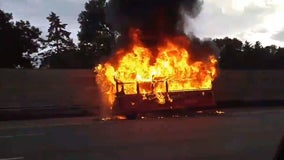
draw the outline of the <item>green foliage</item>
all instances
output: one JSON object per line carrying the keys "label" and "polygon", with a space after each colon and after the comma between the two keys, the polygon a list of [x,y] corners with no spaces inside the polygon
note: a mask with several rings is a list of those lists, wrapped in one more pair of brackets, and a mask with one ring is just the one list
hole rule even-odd
{"label": "green foliage", "polygon": [[82,61],[80,55],[79,53],[78,55],[78,51],[74,50],[68,50],[70,51],[65,51],[59,54],[55,54],[46,58],[42,65],[43,65],[42,67],[50,68],[55,69],[71,69],[82,68]]}
{"label": "green foliage", "polygon": [[243,43],[239,40],[235,38],[231,39],[227,37],[223,38],[225,39],[215,39],[214,41],[219,48],[226,47],[224,46],[229,46],[239,50],[241,50],[241,49],[243,45]]}
{"label": "green foliage", "polygon": [[50,24],[48,31],[47,39],[46,42],[48,43],[48,47],[51,47],[50,54],[59,54],[69,50],[71,50],[75,48],[75,45],[70,37],[71,32],[66,31],[65,27],[66,29],[67,24],[62,24],[62,22],[60,20],[59,16],[58,16],[53,12],[51,12],[51,13],[47,18]]}
{"label": "green foliage", "polygon": [[38,51],[38,49],[41,45],[41,43],[42,39],[39,36],[42,32],[37,28],[33,26],[31,26],[29,21],[24,21],[20,20],[22,21],[16,22],[16,28],[20,34],[20,38],[19,36],[23,49],[22,47],[22,50],[28,52],[26,53],[31,54]]}
{"label": "green foliage", "polygon": [[71,32],[68,32],[66,29],[67,24],[62,23],[59,17],[53,12],[51,12],[47,19],[48,20],[50,25],[49,26],[47,38],[46,43],[46,48],[48,48],[48,50],[44,52],[43,53],[44,60],[42,62],[41,67],[44,68],[80,68],[80,65],[78,65],[82,62],[77,58],[78,52],[76,46],[73,42],[73,41],[70,37]]}
{"label": "green foliage", "polygon": [[79,42],[80,40],[79,46],[81,53],[82,54],[89,58],[92,58],[91,61],[92,62],[88,61],[88,67],[94,67],[98,62],[99,64],[99,60],[110,55],[112,51],[112,49],[114,42],[114,36],[113,32],[110,27],[106,22],[105,18],[106,18],[105,14],[106,0],[88,0],[90,1],[85,4],[85,11],[82,11],[79,15],[78,21],[80,24],[80,31],[78,34]]}
{"label": "green foliage", "polygon": [[253,49],[252,45],[247,41],[246,40],[243,46],[243,51],[246,53],[252,53]]}
{"label": "green foliage", "polygon": [[1,56],[0,63],[0,68],[14,68],[18,67],[23,68],[32,68],[31,62],[31,58],[30,54],[38,51],[40,44],[40,39],[41,31],[37,28],[31,25],[28,21],[24,21],[12,22],[12,14],[5,13],[4,11],[0,10],[0,52]]}
{"label": "green foliage", "polygon": [[[255,44],[250,44],[247,40],[243,45],[240,40],[234,39],[236,38],[232,39],[225,37],[227,38],[221,39],[215,39],[214,41],[221,51],[220,56],[221,54],[221,58],[219,60],[219,64],[222,69],[284,69],[284,64],[282,63],[284,59],[284,48],[278,48],[274,45],[263,47],[260,41],[256,41]],[[222,45],[222,50],[221,48]]]}

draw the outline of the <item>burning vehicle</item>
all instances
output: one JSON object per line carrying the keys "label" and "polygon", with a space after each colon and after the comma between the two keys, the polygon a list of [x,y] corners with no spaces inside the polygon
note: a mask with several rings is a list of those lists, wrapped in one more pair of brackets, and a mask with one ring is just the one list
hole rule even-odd
{"label": "burning vehicle", "polygon": [[166,39],[163,44],[158,47],[155,54],[149,49],[145,47],[139,39],[139,34],[142,33],[138,30],[134,30],[132,33],[133,41],[133,46],[127,50],[123,49],[118,51],[113,62],[111,61],[97,67],[97,81],[104,94],[105,92],[107,96],[114,114],[122,114],[127,116],[127,118],[134,118],[137,114],[152,111],[181,109],[191,107],[210,107],[215,106],[212,90],[212,82],[217,75],[216,66],[217,61],[212,54],[205,61],[192,61],[190,58],[190,54],[187,50],[189,44],[189,39],[183,36],[174,37],[170,39]]}
{"label": "burning vehicle", "polygon": [[[125,115],[129,119],[135,119],[138,114],[156,111],[173,110],[183,110],[191,108],[202,108],[215,107],[215,103],[212,90],[208,89],[194,90],[189,90],[169,91],[168,84],[171,81],[153,81],[151,82],[124,83],[117,82],[116,86],[117,86],[115,101],[113,107],[113,113],[116,115]],[[131,85],[136,88],[136,94],[125,94],[124,87],[126,85]],[[165,86],[164,92],[155,92],[155,85],[160,83]],[[149,89],[149,93],[145,93],[141,94],[139,90],[143,90],[141,86],[147,86],[152,89]],[[178,83],[177,81],[172,83]]]}
{"label": "burning vehicle", "polygon": [[191,39],[180,31],[176,27],[183,22],[181,12],[182,10],[190,16],[195,17],[198,13],[200,5],[200,1],[196,0],[179,0],[175,1],[169,0],[144,1],[138,0],[122,0],[120,1],[110,1],[109,7],[112,26],[118,30],[121,34],[117,44],[117,49],[110,59],[96,67],[96,81],[102,94],[107,101],[109,107],[115,115],[126,115],[127,118],[135,118],[137,114],[147,112],[166,110],[174,110],[198,107],[210,107],[215,106],[212,90],[212,82],[217,75],[217,71],[216,67],[217,61],[211,48],[198,40]]}

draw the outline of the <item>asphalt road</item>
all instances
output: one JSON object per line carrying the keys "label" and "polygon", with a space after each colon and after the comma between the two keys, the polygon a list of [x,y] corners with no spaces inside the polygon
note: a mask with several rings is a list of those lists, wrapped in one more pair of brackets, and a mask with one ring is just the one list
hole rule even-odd
{"label": "asphalt road", "polygon": [[206,160],[231,160],[250,159],[265,160],[272,159],[275,153],[280,140],[284,134],[284,107],[273,108],[229,109],[224,110],[226,114],[218,115],[219,114],[212,115],[202,114],[195,116],[176,118],[148,118],[136,120],[116,120],[102,121],[92,117],[78,118],[49,119],[45,120],[21,121],[12,121],[0,122],[0,160],[92,160],[109,159],[113,160],[152,159],[154,160],[159,159],[165,160],[169,159]]}

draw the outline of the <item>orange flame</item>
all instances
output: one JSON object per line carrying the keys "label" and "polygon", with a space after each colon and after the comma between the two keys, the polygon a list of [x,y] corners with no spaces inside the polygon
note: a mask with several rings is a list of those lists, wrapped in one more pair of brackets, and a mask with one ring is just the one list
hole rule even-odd
{"label": "orange flame", "polygon": [[[139,36],[140,33],[138,29],[132,33],[133,44],[131,48],[127,50],[123,49],[117,51],[112,60],[109,61],[103,64],[98,65],[95,70],[97,73],[96,80],[100,88],[102,93],[106,93],[111,105],[114,101],[116,89],[115,88],[116,82],[120,82],[125,83],[124,88],[124,94],[137,94],[136,83],[139,83],[140,90],[140,94],[146,94],[154,91],[155,94],[161,103],[163,103],[163,99],[159,93],[166,92],[166,86],[168,91],[195,90],[211,89],[212,85],[211,83],[217,75],[216,65],[217,61],[212,53],[205,61],[192,61],[191,54],[188,50],[190,43],[187,37],[179,36],[169,39],[165,39],[165,43],[157,47],[154,51],[144,46],[140,40]],[[114,59],[116,63],[113,63]]]}

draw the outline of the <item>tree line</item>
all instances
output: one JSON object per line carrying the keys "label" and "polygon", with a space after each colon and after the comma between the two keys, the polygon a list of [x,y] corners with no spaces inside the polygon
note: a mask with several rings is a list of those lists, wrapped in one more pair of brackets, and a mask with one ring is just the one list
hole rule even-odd
{"label": "tree line", "polygon": [[253,45],[247,41],[243,42],[235,38],[231,39],[231,38],[226,37],[222,39],[213,39],[214,42],[220,50],[219,57],[219,64],[220,68],[227,69],[284,69],[284,48],[274,45],[266,46],[262,46],[261,41],[256,41]]}
{"label": "tree line", "polygon": [[52,12],[45,18],[49,23],[49,27],[47,32],[47,36],[43,36],[41,30],[33,25],[28,21],[13,21],[12,13],[7,13],[3,10],[0,10],[0,53],[2,57],[0,59],[0,68],[93,68],[102,59],[110,55],[114,42],[114,34],[111,30],[110,26],[105,22],[105,16],[104,9],[106,4],[106,0],[90,0],[85,3],[85,10],[80,13],[78,17],[78,21],[80,25],[80,30],[78,34],[79,43],[76,45],[70,37],[71,32],[66,29],[67,24],[63,23],[60,18],[56,13]]}
{"label": "tree line", "polygon": [[[92,68],[102,60],[110,56],[113,51],[117,34],[106,21],[105,8],[107,4],[105,0],[90,0],[85,3],[85,8],[78,16],[78,21],[80,25],[80,29],[77,35],[80,42],[76,45],[70,37],[71,32],[66,29],[67,24],[63,23],[58,15],[52,11],[46,18],[49,23],[49,27],[47,32],[47,36],[43,36],[40,29],[30,24],[30,22],[22,20],[14,22],[12,14],[4,11],[0,9],[0,68]],[[227,69],[284,69],[284,48],[278,47],[274,45],[264,47],[258,40],[254,45],[246,41],[244,43],[238,39],[226,37],[222,39],[213,39],[212,42],[216,45],[219,50],[218,54],[219,64],[220,68]]]}

